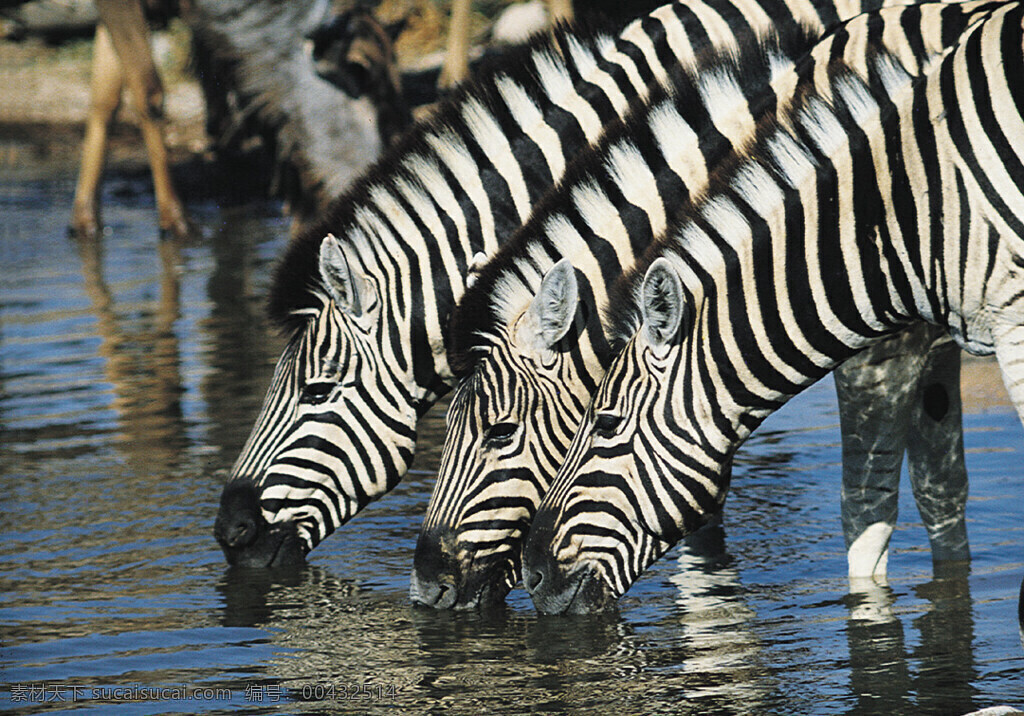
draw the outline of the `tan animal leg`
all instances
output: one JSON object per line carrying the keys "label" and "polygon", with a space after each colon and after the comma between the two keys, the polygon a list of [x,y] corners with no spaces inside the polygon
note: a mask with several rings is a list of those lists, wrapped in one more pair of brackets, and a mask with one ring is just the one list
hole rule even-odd
{"label": "tan animal leg", "polygon": [[448,35],[448,44],[443,67],[438,82],[439,87],[443,89],[453,88],[468,77],[469,25],[471,0],[453,0]]}
{"label": "tan animal leg", "polygon": [[[466,79],[469,75],[468,62],[470,26],[469,25],[471,0],[453,0],[451,15],[449,23],[448,42],[445,58],[438,84],[441,89],[451,89]],[[548,0],[549,17],[552,24],[561,21],[570,21],[574,18],[572,0]]]}
{"label": "tan animal leg", "polygon": [[562,21],[570,22],[573,18],[573,9],[572,0],[548,0],[549,16],[552,24]]}
{"label": "tan animal leg", "polygon": [[99,229],[99,185],[104,163],[109,125],[119,104],[123,85],[123,74],[108,32],[101,24],[96,31],[91,70],[90,104],[87,116],[81,163],[73,206],[71,228],[76,235],[87,237],[95,236]]}
{"label": "tan animal leg", "polygon": [[[83,156],[83,167],[75,202],[73,229],[96,232],[97,226],[99,177],[107,131],[118,101],[112,104],[108,92],[112,91],[109,55],[113,52],[120,63],[118,75],[118,96],[122,86],[127,85],[132,103],[140,119],[140,127],[149,158],[161,229],[182,238],[191,234],[191,227],[170,176],[167,152],[163,136],[163,88],[151,54],[148,29],[139,0],[95,0],[100,19],[95,54],[103,54],[93,62],[94,77],[92,91],[103,93],[102,100],[94,100],[95,112],[91,107]],[[92,206],[91,222],[87,213],[80,214],[80,207]]]}

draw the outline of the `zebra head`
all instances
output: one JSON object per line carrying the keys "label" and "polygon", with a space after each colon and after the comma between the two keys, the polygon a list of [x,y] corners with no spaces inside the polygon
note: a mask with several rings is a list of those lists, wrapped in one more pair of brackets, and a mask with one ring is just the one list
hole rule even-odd
{"label": "zebra head", "polygon": [[295,312],[300,324],[279,361],[260,414],[223,493],[214,533],[230,564],[253,566],[279,566],[302,561],[310,550],[372,500],[389,491],[405,473],[413,457],[417,411],[400,363],[387,352],[391,320],[375,279],[360,271],[356,255],[329,234],[319,245],[317,286],[311,289],[313,306]]}
{"label": "zebra head", "polygon": [[591,403],[560,470],[536,514],[523,551],[523,581],[539,611],[549,613],[598,611],[610,607],[631,585],[642,571],[680,539],[719,513],[727,491],[731,453],[719,452],[699,429],[709,417],[704,396],[680,395],[693,354],[702,351],[701,341],[680,339],[693,324],[693,301],[688,301],[678,274],[667,258],[653,262],[642,283],[640,305],[642,323],[613,361]]}
{"label": "zebra head", "polygon": [[413,601],[439,608],[462,608],[500,602],[518,580],[521,543],[537,508],[570,443],[588,401],[593,381],[578,377],[583,360],[574,354],[579,298],[576,271],[565,258],[546,273],[536,294],[522,304],[510,308],[507,319],[480,337],[471,371],[460,383],[447,413],[448,428],[438,478],[417,544],[410,591]]}

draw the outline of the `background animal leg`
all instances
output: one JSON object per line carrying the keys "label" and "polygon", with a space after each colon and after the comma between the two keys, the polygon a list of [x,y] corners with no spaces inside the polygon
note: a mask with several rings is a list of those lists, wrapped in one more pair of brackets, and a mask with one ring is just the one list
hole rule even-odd
{"label": "background animal leg", "polygon": [[838,396],[842,438],[842,469],[841,512],[850,578],[884,577],[887,568],[888,542],[897,519],[899,480],[912,404],[922,361],[920,336],[905,332],[874,346],[849,359],[835,370],[834,376]]}
{"label": "background animal leg", "polygon": [[438,80],[438,86],[442,89],[451,89],[468,77],[469,25],[471,0],[454,0],[449,21],[448,43],[442,70]]}
{"label": "background animal leg", "polygon": [[88,112],[79,173],[72,210],[71,229],[74,234],[86,238],[96,236],[99,230],[99,186],[104,164],[109,127],[120,101],[123,84],[123,73],[112,44],[109,32],[103,25],[98,25],[96,30],[91,69],[90,104]]}
{"label": "background animal leg", "polygon": [[570,21],[574,18],[572,0],[548,0],[549,14],[551,25],[561,21]]}
{"label": "background animal leg", "polygon": [[163,129],[163,88],[151,53],[148,28],[139,1],[97,0],[97,6],[102,24],[106,26],[122,67],[132,102],[139,116],[140,128],[149,158],[161,229],[179,237],[187,237],[192,231],[171,179]]}
{"label": "background animal leg", "polygon": [[931,543],[933,561],[966,560],[970,558],[965,518],[965,510],[968,492],[968,480],[964,457],[960,384],[961,350],[942,329],[933,326],[929,329],[935,339],[922,370],[912,408],[907,440],[908,469],[915,499]]}

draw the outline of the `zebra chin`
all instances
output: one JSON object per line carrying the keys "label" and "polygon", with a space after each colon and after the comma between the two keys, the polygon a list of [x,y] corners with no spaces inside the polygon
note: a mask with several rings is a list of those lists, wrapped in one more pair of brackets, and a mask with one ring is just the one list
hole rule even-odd
{"label": "zebra chin", "polygon": [[259,490],[252,481],[243,479],[230,482],[224,488],[214,526],[214,536],[221,548],[229,565],[236,567],[259,568],[286,568],[304,566],[307,549],[294,523],[288,523],[272,525],[266,521],[260,508]]}
{"label": "zebra chin", "polygon": [[415,604],[441,609],[463,610],[492,607],[503,603],[515,580],[516,565],[509,558],[493,557],[483,562],[473,559],[463,566],[453,553],[442,546],[447,543],[436,530],[428,530],[420,534],[417,544],[410,584],[410,598]]}

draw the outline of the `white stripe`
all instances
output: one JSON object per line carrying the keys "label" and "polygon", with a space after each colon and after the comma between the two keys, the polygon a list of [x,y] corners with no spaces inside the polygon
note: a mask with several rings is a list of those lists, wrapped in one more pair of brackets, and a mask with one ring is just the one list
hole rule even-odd
{"label": "white stripe", "polygon": [[567,40],[571,57],[576,65],[582,78],[600,87],[615,109],[619,116],[625,115],[629,106],[629,101],[621,91],[610,75],[603,71],[598,65],[598,58],[575,37],[570,36]]}
{"label": "white stripe", "polygon": [[627,201],[645,211],[649,218],[653,233],[656,237],[665,231],[668,223],[656,179],[640,151],[631,143],[619,142],[609,148],[605,164],[611,178],[622,192]]}
{"label": "white stripe", "polygon": [[[610,243],[616,254],[617,261],[624,269],[632,265],[634,258],[627,231],[620,214],[602,189],[594,182],[588,181],[572,187],[570,199],[592,232]],[[575,260],[575,255],[568,253],[559,245],[562,254]]]}
{"label": "white stripe", "polygon": [[535,63],[542,86],[552,102],[572,115],[579,123],[589,143],[594,144],[603,131],[603,124],[593,107],[576,91],[572,78],[564,65],[558,58],[546,53],[538,53],[535,57]]}
{"label": "white stripe", "polygon": [[704,190],[708,182],[707,167],[698,137],[692,128],[682,117],[672,102],[664,102],[652,109],[648,116],[648,123],[664,159],[674,174],[683,182],[691,196]]}
{"label": "white stripe", "polygon": [[[465,214],[459,205],[458,201],[436,162],[418,154],[408,158],[404,164],[411,176],[417,177],[424,191],[437,203],[448,218],[455,224],[458,241],[464,255],[469,255],[472,251]],[[439,242],[451,242],[442,233],[437,235]]]}
{"label": "white stripe", "polygon": [[488,195],[480,180],[479,168],[473,160],[468,150],[458,136],[449,131],[440,135],[429,134],[426,139],[442,161],[454,175],[456,180],[472,201],[479,215],[481,231],[484,243],[483,250],[489,254],[497,249],[497,241],[493,217]]}
{"label": "white stripe", "polygon": [[551,176],[557,179],[565,173],[565,158],[560,137],[556,131],[546,122],[540,109],[522,87],[507,77],[502,77],[497,80],[497,88],[515,120],[526,134],[537,144],[547,163]]}
{"label": "white stripe", "polygon": [[474,139],[508,185],[512,200],[521,221],[527,218],[532,208],[522,169],[513,152],[507,137],[495,119],[480,102],[474,99],[469,99],[463,108],[462,115]]}

